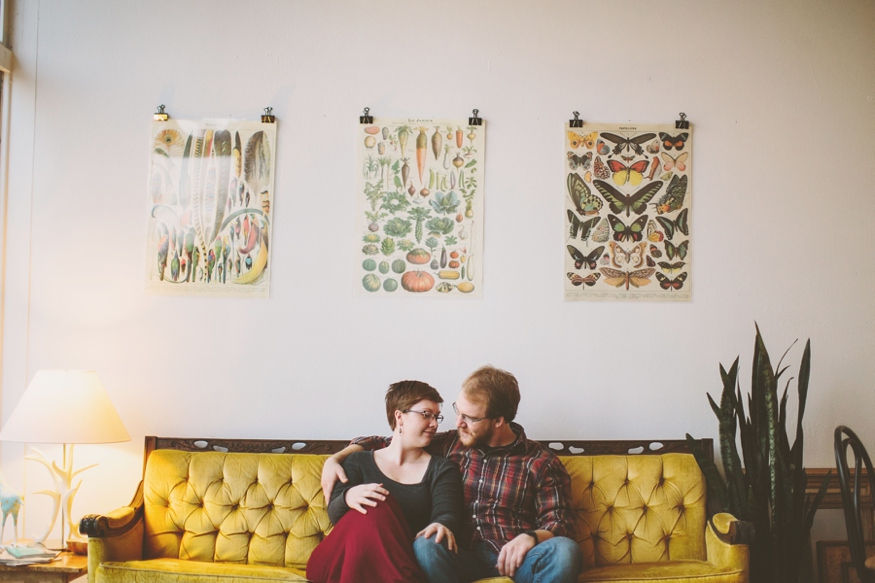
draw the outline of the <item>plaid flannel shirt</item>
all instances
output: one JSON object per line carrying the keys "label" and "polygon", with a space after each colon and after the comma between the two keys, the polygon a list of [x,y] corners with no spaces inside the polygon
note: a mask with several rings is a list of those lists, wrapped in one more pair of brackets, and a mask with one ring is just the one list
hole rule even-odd
{"label": "plaid flannel shirt", "polygon": [[[428,449],[429,453],[445,456],[458,465],[462,474],[464,499],[462,530],[456,537],[462,546],[471,548],[481,540],[499,552],[502,546],[526,530],[546,530],[557,536],[574,537],[574,527],[571,508],[571,486],[569,474],[557,456],[537,442],[528,440],[521,426],[512,422],[511,427],[517,436],[514,442],[506,446],[484,450],[464,446],[460,441],[456,430],[437,434]],[[368,450],[387,446],[391,438],[375,437],[365,437],[352,441]]]}

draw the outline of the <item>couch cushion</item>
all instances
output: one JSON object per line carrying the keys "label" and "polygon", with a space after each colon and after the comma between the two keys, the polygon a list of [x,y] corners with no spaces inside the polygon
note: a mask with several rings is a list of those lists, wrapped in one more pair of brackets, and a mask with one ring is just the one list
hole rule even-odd
{"label": "couch cushion", "polygon": [[[662,583],[680,582],[687,583],[742,583],[746,581],[741,570],[725,571],[720,571],[706,562],[700,561],[679,561],[672,562],[614,565],[585,569],[579,578],[579,583],[639,583],[647,581],[658,581]],[[474,583],[513,583],[512,579],[504,577],[496,577],[478,580]]]}
{"label": "couch cushion", "polygon": [[96,580],[99,583],[251,583],[269,581],[295,582],[307,582],[302,570],[291,568],[262,565],[247,565],[224,563],[211,563],[177,559],[156,559],[147,561],[111,562],[100,564]]}
{"label": "couch cushion", "polygon": [[304,569],[311,552],[330,529],[320,484],[321,469],[327,455],[222,453],[156,450],[149,456],[144,481],[144,495],[146,531],[143,556],[148,559],[181,559],[197,561],[272,565]]}
{"label": "couch cushion", "polygon": [[671,562],[643,563],[603,566],[584,570],[579,579],[580,582],[592,583],[599,582],[622,583],[637,583],[647,581],[659,581],[663,583],[677,582],[700,583],[741,583],[745,581],[742,570],[720,571],[705,561],[673,561]]}
{"label": "couch cushion", "polygon": [[706,487],[704,478],[693,456],[689,454],[666,454],[658,456],[642,455],[615,456],[607,455],[561,458],[572,479],[572,501],[576,523],[576,540],[583,551],[585,568],[616,564],[686,560],[703,561],[706,555],[705,549]]}

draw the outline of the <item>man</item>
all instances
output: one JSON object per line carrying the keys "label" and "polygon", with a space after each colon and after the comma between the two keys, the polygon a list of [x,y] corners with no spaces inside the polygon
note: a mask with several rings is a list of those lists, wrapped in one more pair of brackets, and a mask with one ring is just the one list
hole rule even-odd
{"label": "man", "polygon": [[[457,416],[456,429],[435,436],[429,448],[430,453],[445,456],[458,465],[462,474],[464,497],[463,527],[455,536],[461,547],[456,553],[449,551],[441,536],[427,529],[413,542],[416,556],[430,583],[461,583],[494,576],[508,576],[518,583],[545,581],[556,583],[576,583],[582,560],[580,549],[572,539],[574,528],[571,509],[570,477],[560,460],[550,451],[526,437],[522,427],[514,422],[520,398],[517,381],[511,373],[485,365],[467,378],[453,407]],[[337,480],[347,481],[340,462],[353,451],[383,448],[388,440],[378,437],[358,438],[345,449],[327,460],[322,472],[322,485],[327,500]],[[375,495],[372,506],[382,499]]]}

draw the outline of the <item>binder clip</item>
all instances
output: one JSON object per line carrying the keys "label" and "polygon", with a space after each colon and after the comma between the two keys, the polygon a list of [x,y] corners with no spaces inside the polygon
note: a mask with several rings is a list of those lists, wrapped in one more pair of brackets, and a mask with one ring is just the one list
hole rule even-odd
{"label": "binder clip", "polygon": [[569,127],[574,128],[583,128],[583,120],[579,119],[579,111],[572,111],[574,119],[569,120]]}
{"label": "binder clip", "polygon": [[165,113],[165,105],[158,105],[158,111],[153,114],[153,121],[168,121],[169,117],[169,114]]}
{"label": "binder clip", "polygon": [[690,122],[686,120],[686,114],[682,112],[679,113],[680,119],[675,121],[675,129],[689,129],[689,124]]}
{"label": "binder clip", "polygon": [[272,107],[264,108],[264,113],[261,117],[261,123],[275,123],[276,119],[274,115],[272,115]]}
{"label": "binder clip", "polygon": [[365,107],[363,111],[363,115],[359,117],[360,121],[360,124],[373,124],[373,116],[369,115],[370,109],[369,107]]}
{"label": "binder clip", "polygon": [[468,124],[471,126],[482,126],[482,118],[478,117],[479,111],[478,109],[473,109],[473,117],[468,117]]}

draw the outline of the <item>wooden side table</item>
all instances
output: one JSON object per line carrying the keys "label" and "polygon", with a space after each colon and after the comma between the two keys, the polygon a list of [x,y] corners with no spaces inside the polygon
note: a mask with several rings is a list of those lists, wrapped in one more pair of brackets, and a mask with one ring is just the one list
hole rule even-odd
{"label": "wooden side table", "polygon": [[59,555],[57,559],[49,563],[37,564],[17,567],[0,565],[0,582],[7,583],[67,583],[87,574],[87,556],[78,555],[66,552]]}

